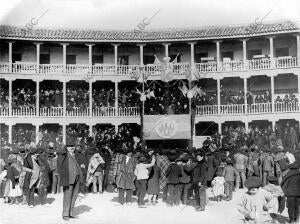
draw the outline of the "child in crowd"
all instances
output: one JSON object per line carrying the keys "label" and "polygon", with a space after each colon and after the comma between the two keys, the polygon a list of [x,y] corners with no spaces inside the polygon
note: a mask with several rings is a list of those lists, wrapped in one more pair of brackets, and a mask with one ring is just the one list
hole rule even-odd
{"label": "child in crowd", "polygon": [[248,190],[242,197],[238,207],[239,212],[243,215],[243,219],[244,223],[253,224],[267,223],[272,221],[269,211],[273,211],[271,202],[273,197],[271,193],[262,188],[262,180],[258,177],[253,176],[248,178],[245,182],[245,186]]}
{"label": "child in crowd", "polygon": [[234,181],[238,176],[238,172],[234,166],[233,165],[233,161],[229,159],[227,159],[226,162],[227,164],[224,169],[222,175],[224,177],[225,181],[225,193],[227,198],[225,199],[228,201],[232,200],[232,194],[234,187]]}
{"label": "child in crowd", "polygon": [[136,166],[134,172],[135,177],[136,175],[136,186],[137,190],[136,191],[138,198],[138,205],[140,208],[144,207],[145,204],[144,199],[147,187],[147,183],[149,176],[149,172],[148,168],[153,167],[155,163],[155,158],[153,154],[151,164],[147,163],[147,158],[143,155],[138,158],[138,163]]}
{"label": "child in crowd", "polygon": [[8,161],[7,172],[6,179],[7,179],[6,183],[8,192],[6,192],[11,204],[17,203],[18,205],[18,199],[21,195],[22,197],[22,191],[19,185],[19,174],[20,174],[17,169],[13,166],[13,161]]}
{"label": "child in crowd", "polygon": [[214,195],[218,203],[219,202],[222,200],[222,195],[224,195],[224,188],[225,180],[223,176],[222,177],[222,173],[220,169],[218,172],[217,170],[216,177],[213,179],[212,184],[213,187],[212,187]]}

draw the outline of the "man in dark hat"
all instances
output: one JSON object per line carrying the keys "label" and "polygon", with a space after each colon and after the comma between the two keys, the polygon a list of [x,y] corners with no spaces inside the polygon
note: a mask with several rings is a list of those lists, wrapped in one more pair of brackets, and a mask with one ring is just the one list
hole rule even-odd
{"label": "man in dark hat", "polygon": [[299,222],[300,200],[300,161],[296,161],[288,166],[289,170],[285,177],[283,179],[281,183],[281,187],[284,193],[284,194],[287,198],[287,202],[288,212],[290,220],[290,222]]}
{"label": "man in dark hat", "polygon": [[62,216],[64,220],[69,220],[69,218],[76,218],[74,214],[74,210],[75,202],[77,198],[79,191],[80,183],[83,182],[83,178],[81,169],[78,163],[75,158],[75,148],[73,144],[68,144],[62,152],[58,153],[58,157],[57,164],[58,172],[60,176],[60,183],[63,187],[64,196],[63,197],[63,211]]}

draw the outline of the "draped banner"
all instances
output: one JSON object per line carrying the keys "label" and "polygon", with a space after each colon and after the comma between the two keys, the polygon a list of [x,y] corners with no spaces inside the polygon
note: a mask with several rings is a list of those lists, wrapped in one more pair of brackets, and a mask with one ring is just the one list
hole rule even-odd
{"label": "draped banner", "polygon": [[145,140],[156,140],[177,139],[191,139],[191,120],[190,115],[144,115],[144,129],[143,131]]}

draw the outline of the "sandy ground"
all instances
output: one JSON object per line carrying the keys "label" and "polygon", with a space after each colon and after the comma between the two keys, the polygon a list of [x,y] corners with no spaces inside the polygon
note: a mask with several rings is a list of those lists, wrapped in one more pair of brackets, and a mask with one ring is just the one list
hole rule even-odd
{"label": "sandy ground", "polygon": [[[192,223],[215,224],[219,223],[226,224],[236,224],[243,223],[241,217],[236,208],[237,202],[244,192],[241,188],[238,192],[234,192],[233,200],[229,202],[225,201],[220,202],[210,201],[204,212],[196,212],[193,206],[188,206],[168,207],[159,199],[158,205],[148,205],[147,208],[138,208],[135,197],[133,205],[120,206],[117,202],[117,193],[91,194],[87,194],[86,196],[80,197],[75,206],[75,213],[79,218],[75,220],[65,221],[61,219],[62,205],[62,194],[57,195],[49,194],[47,201],[49,203],[43,206],[37,205],[33,208],[23,205],[9,205],[1,202],[0,207],[1,211],[0,220],[0,224],[55,224],[64,223],[87,224],[134,224],[173,223]],[[209,198],[211,195],[210,189],[208,190]],[[283,214],[286,216],[286,209]]]}

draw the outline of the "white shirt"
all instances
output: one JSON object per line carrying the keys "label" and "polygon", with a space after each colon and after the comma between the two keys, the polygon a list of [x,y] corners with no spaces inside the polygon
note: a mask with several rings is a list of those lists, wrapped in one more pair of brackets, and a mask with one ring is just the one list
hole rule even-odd
{"label": "white shirt", "polygon": [[289,162],[289,164],[291,164],[295,162],[295,158],[293,154],[292,153],[286,152],[286,157],[288,158]]}

